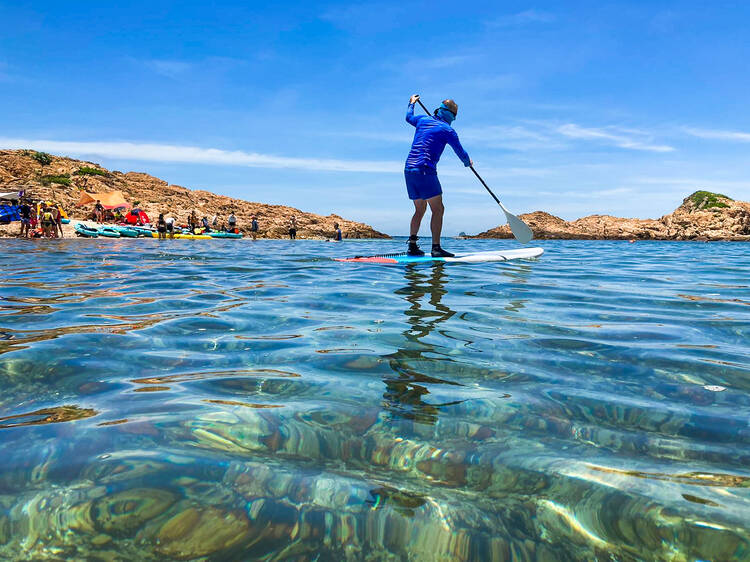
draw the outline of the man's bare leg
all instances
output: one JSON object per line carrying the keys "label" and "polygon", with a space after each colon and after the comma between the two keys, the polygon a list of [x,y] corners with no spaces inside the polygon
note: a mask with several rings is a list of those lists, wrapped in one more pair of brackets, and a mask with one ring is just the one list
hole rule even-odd
{"label": "man's bare leg", "polygon": [[411,220],[410,231],[410,236],[417,236],[421,223],[421,221],[426,211],[427,206],[427,202],[423,199],[417,199],[413,201],[415,207],[415,211]]}
{"label": "man's bare leg", "polygon": [[410,235],[408,245],[407,254],[413,256],[422,256],[425,254],[419,248],[417,242],[417,235],[419,231],[422,219],[426,211],[427,203],[424,199],[417,199],[413,201],[415,208],[414,214],[411,220],[410,229]]}
{"label": "man's bare leg", "polygon": [[440,245],[441,234],[442,230],[444,210],[444,206],[442,200],[442,195],[438,195],[427,200],[431,210],[431,223],[432,243],[434,245]]}

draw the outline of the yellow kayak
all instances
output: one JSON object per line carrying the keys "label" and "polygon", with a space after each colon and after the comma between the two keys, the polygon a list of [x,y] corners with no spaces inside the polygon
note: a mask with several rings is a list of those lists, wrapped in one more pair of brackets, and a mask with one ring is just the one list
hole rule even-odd
{"label": "yellow kayak", "polygon": [[[210,240],[213,238],[207,235],[185,234],[174,234],[173,238],[178,239],[193,239]],[[158,238],[158,232],[152,232],[152,238]],[[168,235],[167,234],[167,239],[172,238]]]}

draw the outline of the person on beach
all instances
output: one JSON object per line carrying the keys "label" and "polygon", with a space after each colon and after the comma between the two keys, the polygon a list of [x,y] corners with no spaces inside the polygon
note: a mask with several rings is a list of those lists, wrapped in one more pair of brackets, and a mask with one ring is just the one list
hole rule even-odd
{"label": "person on beach", "polygon": [[250,230],[252,237],[253,240],[256,240],[259,228],[256,216],[253,216],[251,222],[251,226]]}
{"label": "person on beach", "polygon": [[32,209],[26,200],[22,200],[19,209],[19,215],[21,219],[21,229],[18,237],[28,237],[30,229],[31,217]]}
{"label": "person on beach", "polygon": [[157,225],[157,231],[159,240],[166,239],[167,228],[167,224],[163,214],[159,214]]}
{"label": "person on beach", "polygon": [[165,218],[166,233],[168,233],[170,238],[174,238],[174,225],[175,221],[174,217],[169,217]]}
{"label": "person on beach", "polygon": [[203,216],[201,223],[202,221],[203,231],[206,232],[211,232],[211,229],[209,225],[209,221],[207,217],[208,216]]}
{"label": "person on beach", "polygon": [[334,237],[334,241],[342,241],[343,238],[341,229],[340,228],[338,223],[334,223],[334,231],[335,229]]}
{"label": "person on beach", "polygon": [[195,233],[195,230],[198,225],[198,221],[197,216],[195,210],[193,210],[188,218],[188,226],[189,230],[193,233]]}
{"label": "person on beach", "polygon": [[228,224],[228,232],[234,233],[237,232],[236,226],[237,224],[237,220],[235,216],[233,211],[232,211],[227,220]]}
{"label": "person on beach", "polygon": [[414,115],[414,107],[420,95],[415,94],[410,98],[405,120],[416,128],[412,145],[405,164],[405,177],[408,196],[414,202],[415,210],[411,220],[407,254],[411,256],[423,256],[424,252],[419,247],[417,243],[420,225],[428,205],[431,211],[432,257],[453,257],[453,254],[442,249],[440,242],[444,211],[441,186],[437,176],[436,166],[447,143],[467,168],[474,163],[461,145],[457,134],[451,126],[457,115],[457,104],[451,99],[445,99],[432,115]]}
{"label": "person on beach", "polygon": [[45,203],[41,208],[41,224],[43,232],[43,236],[48,237],[53,237],[53,229],[55,221],[54,216],[51,209]]}
{"label": "person on beach", "polygon": [[297,225],[296,218],[297,217],[293,216],[290,218],[290,222],[289,233],[290,239],[296,239],[297,229]]}
{"label": "person on beach", "polygon": [[55,237],[59,236],[59,238],[63,238],[62,217],[63,213],[60,205],[55,205],[55,211],[56,215],[55,219]]}
{"label": "person on beach", "polygon": [[39,203],[35,204],[31,200],[31,212],[29,226],[29,231],[27,232],[27,236],[30,236],[32,231],[36,230],[38,226],[39,222],[39,218],[40,208]]}
{"label": "person on beach", "polygon": [[95,219],[97,223],[101,223],[103,219],[104,208],[100,201],[97,198],[94,209],[95,215]]}

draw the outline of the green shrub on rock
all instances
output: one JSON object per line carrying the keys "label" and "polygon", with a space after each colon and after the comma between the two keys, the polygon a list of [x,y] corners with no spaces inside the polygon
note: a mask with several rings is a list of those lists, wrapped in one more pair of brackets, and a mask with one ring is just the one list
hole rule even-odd
{"label": "green shrub on rock", "polygon": [[699,209],[717,208],[725,208],[730,206],[722,200],[734,201],[726,195],[711,192],[703,190],[699,190],[689,196],[689,200]]}
{"label": "green shrub on rock", "polygon": [[91,167],[83,166],[74,172],[74,175],[88,175],[107,176],[109,175],[106,171]]}
{"label": "green shrub on rock", "polygon": [[48,154],[44,152],[35,152],[30,156],[38,162],[43,166],[49,165],[52,161],[52,157]]}
{"label": "green shrub on rock", "polygon": [[69,174],[64,174],[60,175],[50,175],[42,176],[40,181],[44,185],[56,184],[65,185],[70,185],[71,183]]}

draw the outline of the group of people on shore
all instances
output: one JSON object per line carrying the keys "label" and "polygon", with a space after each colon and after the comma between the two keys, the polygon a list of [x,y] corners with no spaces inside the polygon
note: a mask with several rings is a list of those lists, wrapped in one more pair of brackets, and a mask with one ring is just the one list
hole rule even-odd
{"label": "group of people on shore", "polygon": [[19,237],[26,238],[63,238],[62,222],[64,217],[64,211],[60,205],[49,201],[35,201],[28,199],[23,199],[19,201],[18,210],[18,214],[20,218],[21,228],[19,233]]}
{"label": "group of people on shore", "polygon": [[[63,221],[67,221],[67,216],[59,204],[48,201],[35,201],[27,198],[19,200],[18,209],[21,225],[19,237],[34,237],[63,238]],[[224,222],[217,213],[210,220],[207,215],[200,218],[194,210],[187,218],[187,225],[178,225],[175,217],[161,213],[155,225],[160,238],[165,238],[187,230],[194,234],[216,232],[239,233],[237,218],[232,210]],[[126,223],[126,212],[125,208],[107,209],[97,199],[90,218],[101,224],[110,222],[119,223]],[[298,225],[296,215],[289,218],[288,234],[290,239],[296,239]],[[260,231],[257,216],[252,216],[249,232],[254,240]],[[333,241],[341,241],[343,237],[339,223],[334,223]],[[142,225],[140,219],[137,224]]]}
{"label": "group of people on shore", "polygon": [[[188,228],[192,233],[207,232],[221,232],[238,233],[237,220],[233,210],[227,218],[226,222],[220,220],[220,216],[216,213],[210,221],[206,215],[199,219],[194,209],[188,217]],[[257,218],[252,216],[252,220],[257,227]]]}
{"label": "group of people on shore", "polygon": [[94,220],[98,223],[108,223],[112,222],[116,223],[120,223],[125,220],[126,212],[125,214],[126,209],[123,207],[112,209],[105,209],[100,200],[97,199],[95,203],[92,215],[88,217]]}
{"label": "group of people on shore", "polygon": [[[238,222],[232,210],[225,223],[219,220],[219,215],[215,215],[210,220],[207,215],[199,219],[195,211],[192,211],[187,220],[187,230],[194,234],[200,234],[214,232],[239,233]],[[160,238],[174,235],[175,229],[175,218],[161,213],[158,218],[156,226]],[[290,239],[296,239],[297,233],[297,220],[295,215],[290,217],[288,233]],[[259,231],[257,216],[252,216],[249,230],[253,240],[257,238]],[[334,223],[333,241],[343,241],[343,235],[338,223]]]}
{"label": "group of people on shore", "polygon": [[[209,220],[208,216],[203,216],[200,220],[194,210],[189,214],[186,227],[177,227],[176,220],[173,216],[167,216],[160,212],[156,225],[157,232],[160,238],[173,237],[177,228],[182,231],[186,230],[193,234],[202,234],[214,232],[223,232],[235,234],[239,234],[238,222],[233,210],[225,221],[221,221],[218,214],[214,215],[212,219]],[[254,239],[256,236],[259,228],[256,216],[252,216],[251,231]]]}

